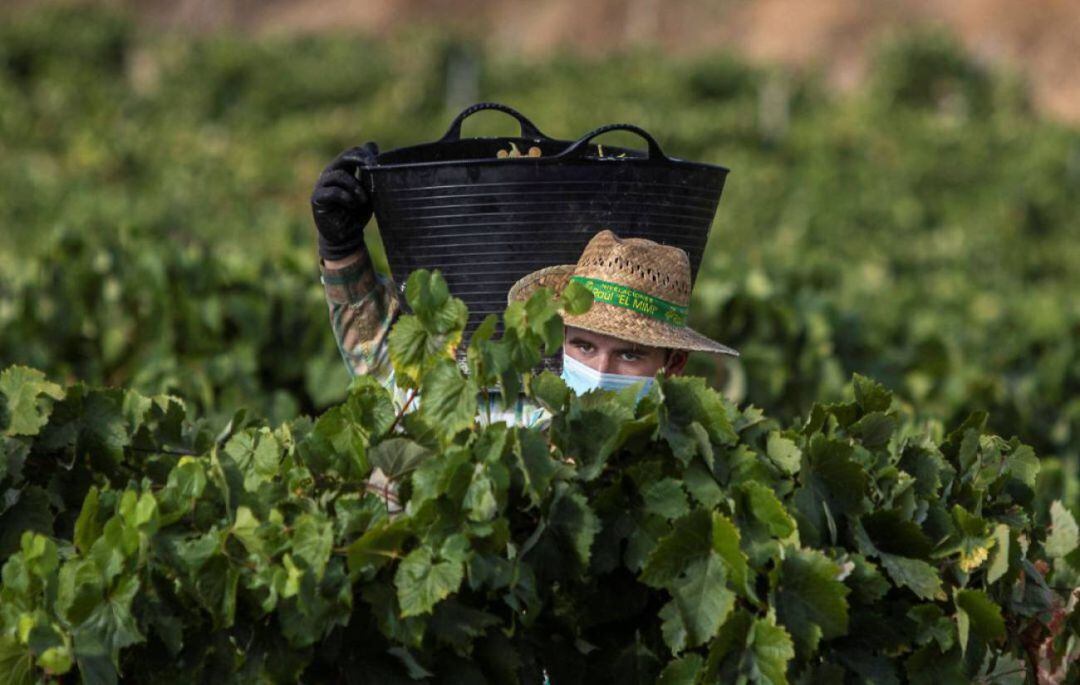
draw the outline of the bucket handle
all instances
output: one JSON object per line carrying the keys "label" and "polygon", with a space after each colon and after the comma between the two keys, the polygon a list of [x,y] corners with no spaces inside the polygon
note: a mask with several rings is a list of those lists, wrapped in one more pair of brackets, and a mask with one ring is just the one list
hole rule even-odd
{"label": "bucket handle", "polygon": [[548,159],[571,159],[582,156],[590,143],[594,138],[611,131],[619,130],[635,133],[646,141],[648,145],[648,160],[671,161],[662,150],[659,144],[651,134],[636,125],[619,123],[602,126],[592,131],[573,143],[560,153]]}
{"label": "bucket handle", "polygon": [[510,115],[520,123],[520,137],[539,140],[550,140],[550,138],[541,132],[531,121],[518,111],[508,106],[493,102],[483,102],[472,105],[463,111],[453,120],[445,134],[438,142],[451,142],[460,140],[461,127],[465,119],[479,111],[488,110],[500,111]]}

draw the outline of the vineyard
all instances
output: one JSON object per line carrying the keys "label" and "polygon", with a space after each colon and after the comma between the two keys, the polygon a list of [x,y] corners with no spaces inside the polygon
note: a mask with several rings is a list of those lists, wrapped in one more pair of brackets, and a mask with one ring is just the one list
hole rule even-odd
{"label": "vineyard", "polygon": [[[1053,682],[1075,682],[1080,618],[1068,591],[1080,585],[1080,482],[1080,132],[1033,116],[1021,81],[981,68],[939,33],[915,33],[884,45],[864,90],[840,98],[808,76],[748,67],[727,56],[675,60],[644,52],[590,61],[568,55],[517,63],[424,29],[383,39],[150,35],[107,10],[34,10],[0,23],[0,376],[0,672],[6,682],[226,681],[471,682],[642,682],[969,682],[1020,683],[1035,665]],[[555,348],[550,320],[578,301],[541,302],[507,316],[507,338],[473,341],[468,378],[441,356],[398,354],[399,374],[434,399],[399,417],[382,389],[361,379],[351,387],[329,331],[306,196],[320,168],[342,148],[373,138],[385,149],[441,135],[452,111],[472,98],[509,102],[553,136],[571,139],[603,122],[632,121],[652,131],[671,154],[732,167],[693,300],[691,326],[743,351],[737,363],[692,359],[694,378],[662,380],[640,405],[617,395],[570,396],[557,378],[528,372],[542,347]],[[508,429],[474,422],[476,389],[489,384],[523,388],[554,415],[549,430]],[[423,273],[409,285],[415,331],[443,343],[456,337],[463,308]],[[375,465],[399,481],[409,506],[396,520],[361,485]],[[507,133],[507,122],[479,117],[465,133]],[[381,254],[376,226],[368,243]]]}

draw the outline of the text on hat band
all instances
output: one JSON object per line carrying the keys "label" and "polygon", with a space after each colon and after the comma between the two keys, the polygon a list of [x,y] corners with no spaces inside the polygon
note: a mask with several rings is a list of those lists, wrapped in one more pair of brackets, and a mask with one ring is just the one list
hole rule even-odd
{"label": "text on hat band", "polygon": [[584,286],[594,294],[594,301],[628,309],[673,326],[685,327],[689,308],[678,305],[626,286],[597,279],[573,275],[570,280]]}

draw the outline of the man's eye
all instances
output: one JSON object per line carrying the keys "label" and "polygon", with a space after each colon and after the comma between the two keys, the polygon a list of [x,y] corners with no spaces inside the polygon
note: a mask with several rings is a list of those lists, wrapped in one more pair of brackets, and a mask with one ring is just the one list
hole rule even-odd
{"label": "man's eye", "polygon": [[583,352],[587,353],[592,351],[593,347],[590,343],[579,342],[574,344],[576,348]]}
{"label": "man's eye", "polygon": [[641,355],[631,352],[622,352],[621,355],[622,360],[628,362],[635,362],[641,359]]}

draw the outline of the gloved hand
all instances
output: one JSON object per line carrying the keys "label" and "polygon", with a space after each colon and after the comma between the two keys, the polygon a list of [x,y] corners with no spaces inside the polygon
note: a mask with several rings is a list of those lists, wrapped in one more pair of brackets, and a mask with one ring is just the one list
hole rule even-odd
{"label": "gloved hand", "polygon": [[373,163],[379,151],[374,141],[361,146],[352,148],[342,153],[323,171],[315,185],[311,198],[313,218],[319,234],[319,252],[322,258],[333,260],[345,258],[362,249],[364,244],[363,229],[372,216],[372,208],[369,197],[357,177],[358,169]]}

